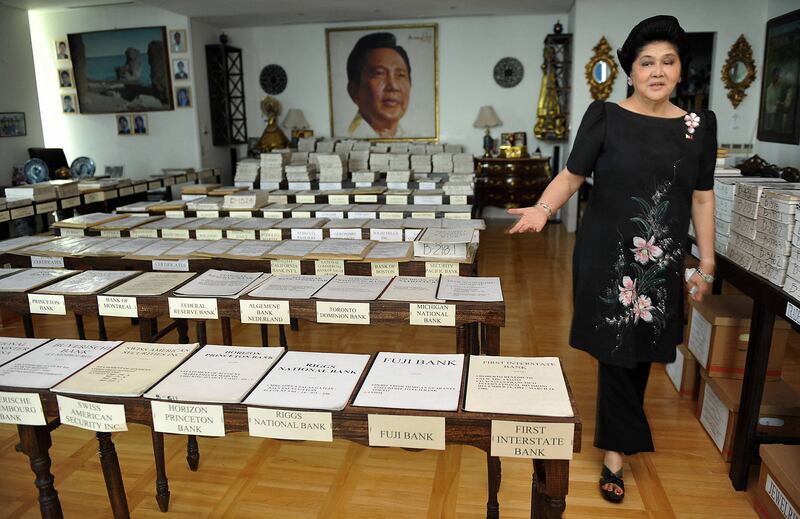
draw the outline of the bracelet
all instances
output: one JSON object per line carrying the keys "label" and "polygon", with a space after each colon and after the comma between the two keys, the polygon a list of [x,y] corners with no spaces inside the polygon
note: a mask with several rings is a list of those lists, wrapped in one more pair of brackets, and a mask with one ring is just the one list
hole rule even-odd
{"label": "bracelet", "polygon": [[540,207],[544,210],[547,215],[548,218],[551,218],[553,213],[552,208],[546,203],[542,202],[538,202],[532,207]]}
{"label": "bracelet", "polygon": [[712,275],[707,274],[704,272],[698,267],[695,272],[707,283],[713,283],[715,279],[716,278]]}

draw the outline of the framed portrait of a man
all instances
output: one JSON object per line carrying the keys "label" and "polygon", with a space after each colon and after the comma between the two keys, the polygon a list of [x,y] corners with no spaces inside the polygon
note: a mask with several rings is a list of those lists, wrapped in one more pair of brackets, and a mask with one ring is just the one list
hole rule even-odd
{"label": "framed portrait of a man", "polygon": [[439,135],[438,106],[438,24],[424,24],[339,28],[326,29],[331,134],[336,137],[389,141],[396,140],[437,140]]}
{"label": "framed portrait of a man", "polygon": [[768,21],[767,29],[759,114],[757,138],[762,141],[796,144],[800,141],[800,99],[798,93],[800,86],[800,54],[796,51],[800,45],[800,9]]}

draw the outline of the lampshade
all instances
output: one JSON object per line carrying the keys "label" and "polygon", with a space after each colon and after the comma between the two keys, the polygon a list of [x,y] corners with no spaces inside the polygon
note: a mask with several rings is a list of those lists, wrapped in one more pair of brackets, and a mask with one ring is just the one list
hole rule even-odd
{"label": "lampshade", "polygon": [[285,128],[288,128],[294,130],[299,130],[310,129],[310,125],[305,118],[302,110],[298,109],[289,109],[284,120],[282,124]]}
{"label": "lampshade", "polygon": [[479,111],[479,113],[473,125],[476,128],[488,128],[502,125],[502,121],[500,120],[492,106],[482,106]]}

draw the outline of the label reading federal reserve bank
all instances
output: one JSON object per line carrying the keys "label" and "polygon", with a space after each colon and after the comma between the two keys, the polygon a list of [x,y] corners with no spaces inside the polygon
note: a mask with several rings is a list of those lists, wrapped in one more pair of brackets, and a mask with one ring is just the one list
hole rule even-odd
{"label": "label reading federal reserve bank", "polygon": [[213,298],[188,298],[168,297],[169,314],[171,318],[182,318],[208,320],[218,319],[217,299]]}

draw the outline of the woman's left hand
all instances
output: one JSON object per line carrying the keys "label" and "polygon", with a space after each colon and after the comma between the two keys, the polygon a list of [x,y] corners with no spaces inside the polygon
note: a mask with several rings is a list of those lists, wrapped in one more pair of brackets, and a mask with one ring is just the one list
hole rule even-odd
{"label": "woman's left hand", "polygon": [[711,284],[706,282],[696,271],[686,283],[687,291],[692,299],[696,301],[702,301],[704,296],[711,293]]}

